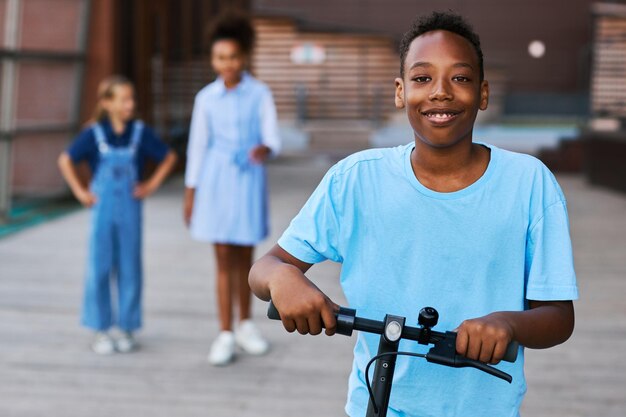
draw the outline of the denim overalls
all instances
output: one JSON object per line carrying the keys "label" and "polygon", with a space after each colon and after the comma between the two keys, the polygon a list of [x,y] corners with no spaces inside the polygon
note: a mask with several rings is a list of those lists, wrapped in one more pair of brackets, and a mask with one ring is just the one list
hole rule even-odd
{"label": "denim overalls", "polygon": [[117,295],[119,302],[117,313],[117,324],[123,331],[133,331],[141,326],[141,295],[142,279],[141,242],[142,202],[132,196],[137,181],[136,152],[140,142],[143,125],[140,121],[135,121],[129,147],[112,147],[107,143],[104,131],[100,124],[95,124],[93,128],[100,157],[99,164],[91,184],[91,190],[96,196],[97,201],[92,208],[92,226],[83,309],[82,324],[95,330],[106,330],[114,324],[111,302],[111,278],[115,275],[117,282]]}

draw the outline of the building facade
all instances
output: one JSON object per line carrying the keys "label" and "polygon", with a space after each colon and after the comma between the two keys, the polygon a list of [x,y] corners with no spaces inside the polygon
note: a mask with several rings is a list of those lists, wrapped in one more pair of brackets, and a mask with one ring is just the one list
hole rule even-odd
{"label": "building facade", "polygon": [[[9,217],[12,198],[22,195],[56,195],[66,190],[56,165],[56,158],[81,127],[89,120],[96,101],[98,81],[111,74],[120,72],[135,82],[140,116],[156,126],[170,142],[189,118],[193,93],[213,77],[204,58],[202,33],[207,20],[226,8],[250,8],[246,0],[54,0],[0,0],[0,219]],[[180,78],[177,68],[190,64],[197,69],[193,78]]]}
{"label": "building facade", "polygon": [[[340,121],[379,123],[393,115],[393,80],[398,74],[397,43],[415,15],[433,10],[432,4],[422,0],[319,0],[313,1],[261,0],[0,0],[0,217],[8,217],[13,196],[57,194],[66,190],[56,167],[56,157],[90,117],[95,101],[97,83],[112,72],[125,74],[136,83],[139,113],[176,149],[183,152],[195,92],[213,79],[202,36],[207,20],[229,7],[250,10],[259,33],[251,70],[273,89],[281,120],[289,122],[321,122],[320,126],[330,126],[318,136],[327,137]],[[599,86],[593,91],[605,91],[604,98],[594,97],[591,109],[589,91],[593,57],[594,17],[591,0],[545,0],[477,1],[441,0],[435,5],[438,10],[454,9],[468,18],[482,38],[487,74],[492,86],[491,117],[557,116],[585,117],[611,94],[619,93],[612,87]]]}

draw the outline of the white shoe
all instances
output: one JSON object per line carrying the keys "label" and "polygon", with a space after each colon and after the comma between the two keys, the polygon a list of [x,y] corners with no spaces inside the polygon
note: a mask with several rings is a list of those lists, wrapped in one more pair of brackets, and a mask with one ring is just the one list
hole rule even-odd
{"label": "white shoe", "polygon": [[128,353],[134,351],[137,347],[137,343],[131,332],[123,332],[120,338],[116,340],[115,345],[116,350],[121,353]]}
{"label": "white shoe", "polygon": [[258,328],[251,320],[243,320],[239,325],[235,335],[236,344],[247,353],[253,355],[262,355],[268,352],[269,348],[268,342],[262,337]]}
{"label": "white shoe", "polygon": [[232,331],[221,331],[218,336],[212,344],[208,358],[209,363],[215,366],[221,366],[229,364],[233,360],[235,351],[235,338]]}
{"label": "white shoe", "polygon": [[109,335],[108,333],[104,332],[97,332],[94,340],[91,346],[92,350],[96,353],[100,355],[112,355],[115,351],[115,347],[113,339]]}

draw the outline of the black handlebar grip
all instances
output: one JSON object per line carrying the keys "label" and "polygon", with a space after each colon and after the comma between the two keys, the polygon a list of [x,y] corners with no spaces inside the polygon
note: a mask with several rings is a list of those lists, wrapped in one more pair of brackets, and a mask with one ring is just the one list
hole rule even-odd
{"label": "black handlebar grip", "polygon": [[519,343],[515,341],[513,341],[509,343],[509,344],[502,360],[512,363],[516,361],[518,355],[519,349]]}
{"label": "black handlebar grip", "polygon": [[[347,336],[351,336],[354,328],[354,324],[356,312],[354,309],[344,308],[346,307],[340,307],[339,311],[335,315],[337,322],[336,333],[341,334]],[[281,320],[280,314],[271,300],[270,299],[267,315],[269,319],[276,320]]]}
{"label": "black handlebar grip", "polygon": [[270,319],[275,320],[281,320],[280,315],[278,311],[271,300],[270,300],[268,309],[267,313],[267,317]]}

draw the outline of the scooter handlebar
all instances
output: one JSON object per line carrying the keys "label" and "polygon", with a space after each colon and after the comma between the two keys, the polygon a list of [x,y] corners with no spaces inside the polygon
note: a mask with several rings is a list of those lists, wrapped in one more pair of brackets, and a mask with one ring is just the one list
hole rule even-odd
{"label": "scooter handlebar", "polygon": [[[340,307],[339,311],[335,313],[337,320],[337,333],[348,336],[350,336],[354,330],[367,332],[381,335],[384,331],[384,322],[362,318],[356,316],[356,310],[345,307]],[[452,339],[456,340],[456,333],[452,332],[445,333],[429,330],[429,343],[434,344],[444,339],[450,340]],[[508,346],[504,356],[502,360],[509,362],[515,362],[518,356],[519,346],[518,342],[512,341]],[[402,338],[416,341],[420,338],[424,329],[415,327],[405,326],[402,333]],[[271,320],[281,320],[280,314],[270,299],[267,315]],[[459,359],[454,363],[464,366],[468,366],[465,361]],[[448,366],[455,366],[450,363]],[[464,357],[457,355],[461,358]]]}

